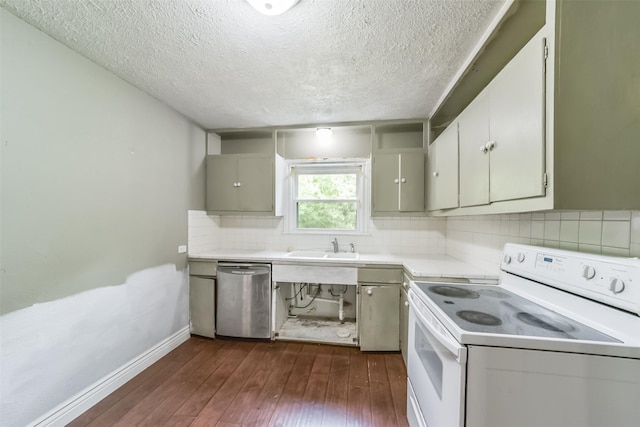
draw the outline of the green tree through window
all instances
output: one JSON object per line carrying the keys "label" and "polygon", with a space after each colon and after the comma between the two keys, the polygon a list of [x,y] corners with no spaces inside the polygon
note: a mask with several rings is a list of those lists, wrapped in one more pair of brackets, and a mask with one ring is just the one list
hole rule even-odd
{"label": "green tree through window", "polygon": [[296,202],[297,228],[304,229],[319,229],[356,230],[357,226],[358,194],[357,173],[302,173],[297,175],[297,198]]}

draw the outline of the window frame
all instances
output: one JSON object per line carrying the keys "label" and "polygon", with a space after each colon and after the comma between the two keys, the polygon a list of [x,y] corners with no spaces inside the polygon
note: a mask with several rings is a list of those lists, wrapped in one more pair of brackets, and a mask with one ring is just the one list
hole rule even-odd
{"label": "window frame", "polygon": [[[359,235],[368,234],[369,230],[370,206],[370,159],[328,159],[321,161],[308,161],[302,160],[288,161],[289,172],[288,177],[289,188],[285,213],[285,233],[305,234],[344,235]],[[297,205],[299,201],[323,201],[323,199],[301,199],[297,197],[298,176],[313,174],[348,174],[356,172],[356,226],[355,230],[308,228],[297,228]],[[353,201],[350,199],[329,199],[330,202]]]}

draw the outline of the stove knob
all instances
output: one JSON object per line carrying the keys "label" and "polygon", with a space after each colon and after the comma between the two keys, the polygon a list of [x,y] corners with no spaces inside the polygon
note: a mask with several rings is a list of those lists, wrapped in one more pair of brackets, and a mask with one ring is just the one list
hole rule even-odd
{"label": "stove knob", "polygon": [[616,278],[611,278],[609,284],[609,290],[614,294],[618,294],[624,291],[625,288],[625,284],[623,280]]}
{"label": "stove knob", "polygon": [[517,261],[520,263],[524,262],[525,258],[525,254],[523,253],[518,253],[517,257]]}
{"label": "stove knob", "polygon": [[504,264],[508,264],[507,265],[511,263],[512,259],[510,255],[506,254],[505,253],[503,260]]}
{"label": "stove knob", "polygon": [[583,271],[582,276],[587,280],[593,279],[595,277],[596,273],[595,268],[589,265],[585,265],[583,268]]}

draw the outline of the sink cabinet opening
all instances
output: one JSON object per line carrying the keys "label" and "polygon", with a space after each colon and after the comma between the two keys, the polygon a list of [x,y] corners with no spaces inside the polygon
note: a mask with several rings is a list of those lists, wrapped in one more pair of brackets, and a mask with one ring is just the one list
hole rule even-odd
{"label": "sink cabinet opening", "polygon": [[302,282],[274,282],[273,291],[273,331],[274,339],[283,340],[325,343],[354,346],[358,346],[357,325],[357,285],[325,284]]}

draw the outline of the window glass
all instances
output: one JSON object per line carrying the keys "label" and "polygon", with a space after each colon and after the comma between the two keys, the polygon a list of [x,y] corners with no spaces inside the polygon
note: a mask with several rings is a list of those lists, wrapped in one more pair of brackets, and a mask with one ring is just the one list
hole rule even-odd
{"label": "window glass", "polygon": [[337,231],[362,233],[365,221],[366,209],[364,201],[364,170],[367,161],[362,161],[357,163],[325,163],[293,164],[292,169],[292,203],[289,212],[288,231],[310,232]]}

